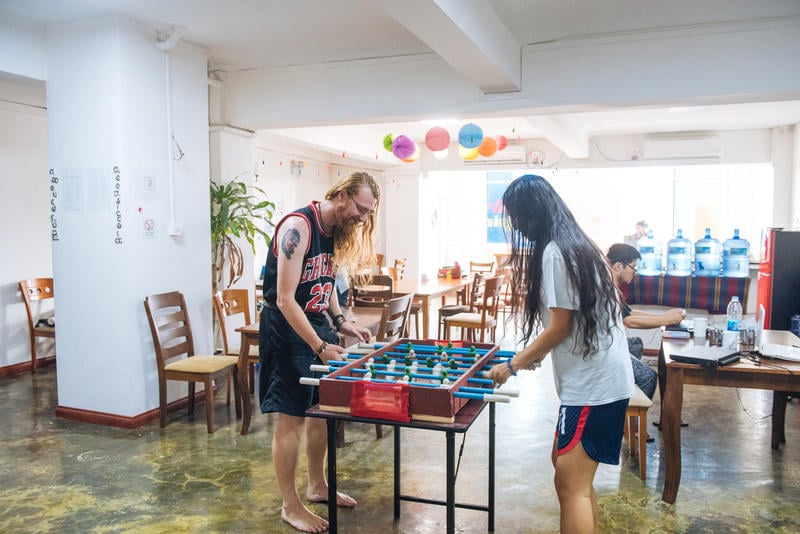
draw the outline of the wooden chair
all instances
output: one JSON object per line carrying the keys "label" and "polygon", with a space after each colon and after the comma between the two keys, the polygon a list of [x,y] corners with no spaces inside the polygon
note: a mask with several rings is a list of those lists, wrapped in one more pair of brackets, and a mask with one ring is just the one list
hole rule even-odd
{"label": "wooden chair", "polygon": [[45,300],[54,298],[53,285],[53,278],[36,278],[23,280],[19,282],[19,288],[22,295],[26,310],[28,322],[31,357],[31,369],[32,373],[36,373],[37,369],[37,350],[36,337],[51,338],[55,340],[55,325],[48,325],[46,319],[37,317],[34,321],[34,314],[32,302],[40,302]]}
{"label": "wooden chair", "polygon": [[[395,259],[393,267],[387,267],[387,271],[394,280],[396,282],[403,279],[407,262],[406,258]],[[419,337],[420,330],[419,319],[421,312],[421,305],[418,303],[412,303],[411,314],[414,318],[415,334]],[[407,322],[406,335],[409,335],[410,330]]]}
{"label": "wooden chair", "polygon": [[412,307],[414,294],[412,293],[390,299],[386,302],[376,338],[377,342],[391,342],[401,338],[405,334],[408,320]]}
{"label": "wooden chair", "polygon": [[[223,345],[223,354],[238,357],[240,350],[240,343],[228,342],[228,329],[232,326],[229,321],[236,321],[235,326],[243,326],[251,324],[251,320],[249,304],[249,292],[245,289],[225,289],[217,292],[214,296],[214,309],[219,322]],[[255,366],[260,360],[257,345],[249,348],[248,363],[250,390],[250,395],[255,392]],[[230,378],[227,382],[227,402],[230,403]]]}
{"label": "wooden chair", "polygon": [[[641,390],[638,386],[635,386],[634,394],[631,396],[626,413],[625,424],[625,437],[629,440],[630,453],[632,457],[637,456],[637,449],[634,443],[638,440],[638,456],[640,477],[642,481],[646,480],[646,459],[647,425],[647,412],[653,403]],[[638,419],[638,432],[635,430],[636,426],[636,419]]]}
{"label": "wooden chair", "polygon": [[382,254],[377,254],[375,255],[376,263],[376,273],[379,274],[381,273],[383,268],[384,262],[384,255]]}
{"label": "wooden chair", "polygon": [[384,305],[387,300],[394,297],[394,281],[389,275],[371,275],[364,286],[353,288],[354,297],[353,300],[355,306],[374,307],[380,307]]}
{"label": "wooden chair", "polygon": [[[195,399],[195,382],[202,382],[204,387],[207,428],[209,433],[214,433],[213,414],[213,382],[231,376],[234,384],[236,415],[241,417],[241,401],[237,376],[237,365],[238,357],[232,356],[195,355],[191,327],[183,294],[177,291],[167,293],[147,296],[144,301],[144,305],[154,344],[159,381],[159,396],[160,428],[166,427],[167,380],[188,381],[188,413],[193,414]],[[185,354],[185,358],[176,359]]]}
{"label": "wooden chair", "polygon": [[473,312],[477,311],[475,304],[482,300],[483,293],[486,275],[481,272],[474,273],[468,297],[463,299],[463,304],[458,304],[444,305],[439,308],[438,331],[439,339],[445,339],[445,319],[461,313]]}
{"label": "wooden chair", "polygon": [[486,277],[482,302],[475,306],[480,310],[477,312],[463,312],[450,317],[445,318],[446,330],[446,339],[450,339],[450,332],[452,327],[458,327],[469,330],[468,335],[469,339],[474,339],[473,331],[480,330],[480,342],[484,343],[486,330],[491,330],[490,340],[494,343],[497,321],[496,317],[502,284],[504,277],[502,276]]}

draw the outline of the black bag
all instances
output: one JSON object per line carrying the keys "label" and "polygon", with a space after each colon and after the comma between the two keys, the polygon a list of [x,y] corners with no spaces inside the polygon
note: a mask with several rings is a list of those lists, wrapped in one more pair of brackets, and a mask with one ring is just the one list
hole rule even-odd
{"label": "black bag", "polygon": [[629,351],[634,357],[640,360],[642,359],[643,351],[643,340],[639,337],[627,337]]}

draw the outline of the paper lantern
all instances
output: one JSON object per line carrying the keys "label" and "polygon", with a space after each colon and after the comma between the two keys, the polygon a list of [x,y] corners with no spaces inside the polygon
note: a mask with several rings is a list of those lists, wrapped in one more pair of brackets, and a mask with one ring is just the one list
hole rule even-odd
{"label": "paper lantern", "polygon": [[392,152],[393,148],[394,134],[390,133],[383,138],[383,145],[386,151]]}
{"label": "paper lantern", "polygon": [[490,157],[496,153],[497,149],[497,144],[494,138],[486,136],[483,140],[481,144],[478,148],[479,155],[486,157]]}
{"label": "paper lantern", "polygon": [[482,129],[473,123],[463,125],[459,132],[459,144],[466,148],[476,148],[480,145],[484,138]]}
{"label": "paper lantern", "polygon": [[496,139],[495,140],[497,145],[497,150],[500,151],[504,150],[507,146],[508,142],[507,138],[503,135],[499,135],[494,138]]}
{"label": "paper lantern", "polygon": [[448,158],[449,153],[449,149],[446,148],[446,149],[433,152],[434,159],[435,158],[439,160],[444,160]]}
{"label": "paper lantern", "polygon": [[416,161],[419,157],[420,151],[419,147],[415,142],[415,149],[412,155],[406,158],[402,158],[402,162],[403,161],[407,163],[412,163]]}
{"label": "paper lantern", "polygon": [[444,150],[449,146],[450,140],[450,136],[447,130],[439,126],[435,126],[428,131],[425,138],[425,143],[428,149],[434,152]]}
{"label": "paper lantern", "polygon": [[416,149],[416,143],[410,138],[404,135],[400,135],[395,137],[392,144],[392,153],[398,158],[402,160],[411,157],[414,153]]}
{"label": "paper lantern", "polygon": [[478,147],[472,148],[467,148],[463,146],[459,145],[458,149],[459,155],[462,159],[467,160],[473,160],[477,158],[479,154],[478,153]]}

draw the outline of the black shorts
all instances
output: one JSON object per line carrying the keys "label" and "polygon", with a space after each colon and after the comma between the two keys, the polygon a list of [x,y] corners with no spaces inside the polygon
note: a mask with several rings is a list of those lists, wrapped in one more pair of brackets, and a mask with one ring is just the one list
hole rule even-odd
{"label": "black shorts", "polygon": [[625,416],[629,399],[625,399],[607,404],[591,406],[569,406],[561,405],[555,434],[558,439],[557,454],[561,455],[569,452],[579,441],[589,457],[600,463],[617,465],[619,461]]}
{"label": "black shorts", "polygon": [[[300,377],[312,377],[319,378],[322,374],[310,371],[310,365],[322,363],[311,347],[295,332],[277,309],[265,307],[262,311],[259,336],[259,351],[261,363],[261,370],[259,378],[260,408],[262,413],[277,412],[304,418],[306,410],[319,402],[318,387],[299,384]],[[319,337],[329,343],[338,343],[338,338],[324,314],[306,314]]]}

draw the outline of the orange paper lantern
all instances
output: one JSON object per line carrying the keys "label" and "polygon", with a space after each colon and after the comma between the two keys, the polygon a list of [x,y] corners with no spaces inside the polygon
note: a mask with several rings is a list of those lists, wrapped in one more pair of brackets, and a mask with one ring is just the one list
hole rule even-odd
{"label": "orange paper lantern", "polygon": [[478,148],[479,155],[486,157],[490,157],[496,153],[497,149],[497,144],[494,138],[486,136],[483,140]]}

